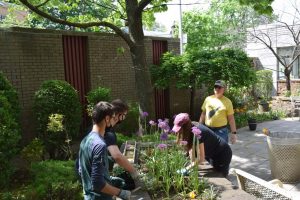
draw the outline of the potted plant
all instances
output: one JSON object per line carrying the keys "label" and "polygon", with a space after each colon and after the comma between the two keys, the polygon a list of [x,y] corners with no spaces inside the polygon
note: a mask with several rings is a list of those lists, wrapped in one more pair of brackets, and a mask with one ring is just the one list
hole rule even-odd
{"label": "potted plant", "polygon": [[257,123],[256,116],[254,111],[251,111],[247,112],[247,119],[250,132],[251,131],[255,131],[257,127]]}

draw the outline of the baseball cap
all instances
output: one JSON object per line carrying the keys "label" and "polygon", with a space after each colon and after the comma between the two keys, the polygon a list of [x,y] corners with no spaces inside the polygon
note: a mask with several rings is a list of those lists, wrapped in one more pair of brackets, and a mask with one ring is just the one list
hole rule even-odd
{"label": "baseball cap", "polygon": [[214,85],[215,86],[219,86],[224,88],[225,86],[225,82],[222,80],[217,80]]}
{"label": "baseball cap", "polygon": [[179,131],[184,124],[190,120],[189,115],[186,113],[181,113],[177,115],[176,116],[174,120],[174,125],[172,129],[172,131],[176,133],[177,132]]}

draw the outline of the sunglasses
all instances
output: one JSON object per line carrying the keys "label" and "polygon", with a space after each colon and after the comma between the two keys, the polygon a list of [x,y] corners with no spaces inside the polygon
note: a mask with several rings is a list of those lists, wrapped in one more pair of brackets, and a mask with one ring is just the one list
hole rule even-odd
{"label": "sunglasses", "polygon": [[215,89],[221,89],[223,87],[219,86],[214,86]]}

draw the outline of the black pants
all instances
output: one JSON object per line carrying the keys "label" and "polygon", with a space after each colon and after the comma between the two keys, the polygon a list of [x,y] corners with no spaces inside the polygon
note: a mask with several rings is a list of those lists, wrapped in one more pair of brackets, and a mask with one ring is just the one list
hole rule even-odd
{"label": "black pants", "polygon": [[221,173],[222,173],[223,176],[226,177],[228,176],[230,163],[232,158],[232,152],[230,147],[229,146],[225,146],[223,150],[212,158],[211,157],[212,162],[213,163],[211,163],[215,170]]}

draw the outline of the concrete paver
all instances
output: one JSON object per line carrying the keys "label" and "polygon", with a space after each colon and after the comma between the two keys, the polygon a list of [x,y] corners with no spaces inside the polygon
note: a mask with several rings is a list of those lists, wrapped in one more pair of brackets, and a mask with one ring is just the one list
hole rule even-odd
{"label": "concrete paver", "polygon": [[[262,129],[267,128],[271,131],[280,131],[284,132],[287,131],[291,131],[300,132],[300,123],[297,118],[292,119],[290,117],[289,119],[272,121],[269,122],[259,123],[256,131],[250,131],[247,126],[238,130],[238,142],[231,146],[233,154],[231,165],[230,167],[233,168],[241,169],[247,172],[264,180],[269,181],[273,179],[271,173],[269,163],[268,148],[266,138],[264,134],[262,134]],[[300,200],[300,180],[298,184],[284,184],[283,188],[295,194]],[[237,184],[234,176],[230,175],[229,178],[234,184]]]}

